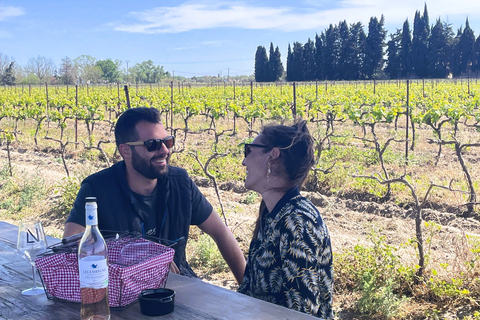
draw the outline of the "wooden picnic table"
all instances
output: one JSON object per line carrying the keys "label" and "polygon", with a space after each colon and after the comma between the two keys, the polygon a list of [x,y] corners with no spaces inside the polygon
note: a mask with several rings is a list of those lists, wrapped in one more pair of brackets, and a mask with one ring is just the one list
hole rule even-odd
{"label": "wooden picnic table", "polygon": [[[176,291],[174,313],[158,317],[142,316],[138,302],[119,310],[111,308],[111,319],[186,319],[190,320],[215,319],[249,320],[254,319],[319,319],[308,315],[223,288],[209,284],[200,280],[170,273],[167,282],[167,287]],[[78,319],[80,315],[80,304],[55,299],[50,301],[44,294],[36,296],[23,296],[20,291],[31,287],[33,281],[31,265],[16,252],[16,247],[18,227],[8,223],[0,221],[0,319],[46,319],[51,320]],[[59,239],[48,237],[47,241],[49,245],[57,243]]]}

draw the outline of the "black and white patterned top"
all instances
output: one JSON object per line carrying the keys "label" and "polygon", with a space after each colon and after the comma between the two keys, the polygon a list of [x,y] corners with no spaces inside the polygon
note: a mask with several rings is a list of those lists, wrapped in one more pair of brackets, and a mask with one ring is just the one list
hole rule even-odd
{"label": "black and white patterned top", "polygon": [[286,193],[277,204],[272,212],[264,211],[257,239],[251,241],[244,277],[238,291],[251,296],[325,319],[333,319],[332,303],[333,293],[333,276],[331,243],[328,230],[317,208],[307,199],[299,194],[298,187]]}

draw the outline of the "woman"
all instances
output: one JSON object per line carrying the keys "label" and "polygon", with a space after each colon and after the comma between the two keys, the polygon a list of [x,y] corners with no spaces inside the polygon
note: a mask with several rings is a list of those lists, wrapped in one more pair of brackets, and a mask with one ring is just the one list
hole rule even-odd
{"label": "woman", "polygon": [[245,144],[245,157],[242,163],[247,169],[245,187],[262,195],[259,215],[250,248],[244,277],[238,291],[245,294],[325,319],[333,319],[332,305],[333,287],[332,252],[328,230],[315,206],[307,199],[301,196],[299,191],[314,162],[313,143],[305,121],[301,121],[290,127],[282,125],[266,126],[251,144]]}

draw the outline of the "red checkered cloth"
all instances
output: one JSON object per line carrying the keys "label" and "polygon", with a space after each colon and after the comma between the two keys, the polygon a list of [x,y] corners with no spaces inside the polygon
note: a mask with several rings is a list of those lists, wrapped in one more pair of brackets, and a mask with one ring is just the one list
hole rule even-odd
{"label": "red checkered cloth", "polygon": [[[109,282],[108,291],[110,307],[122,307],[136,301],[140,292],[145,289],[162,287],[165,282],[169,269],[169,264],[173,259],[174,253],[173,249],[142,238],[132,238],[127,237],[114,240],[107,240],[109,275]],[[53,255],[37,258],[35,262],[40,273],[48,296],[70,301],[80,302],[80,290],[77,253],[58,253]]]}

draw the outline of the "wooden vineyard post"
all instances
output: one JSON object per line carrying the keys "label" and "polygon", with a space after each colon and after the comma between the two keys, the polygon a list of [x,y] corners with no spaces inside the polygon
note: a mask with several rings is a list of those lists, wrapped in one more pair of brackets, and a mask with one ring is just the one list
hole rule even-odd
{"label": "wooden vineyard post", "polygon": [[124,88],[126,96],[127,106],[128,109],[132,108],[131,107],[129,94],[129,90],[128,85],[125,85]]}
{"label": "wooden vineyard post", "polygon": [[174,97],[174,83],[172,80],[171,85],[171,99],[170,116],[170,130],[172,136],[173,134],[173,115]]}
{"label": "wooden vineyard post", "polygon": [[249,103],[253,104],[253,81],[250,82],[251,96],[250,94],[251,102]]}
{"label": "wooden vineyard post", "polygon": [[48,111],[49,107],[49,103],[48,88],[48,84],[49,83],[45,82],[46,94],[46,114],[47,124],[47,128],[49,128],[49,109]]}
{"label": "wooden vineyard post", "polygon": [[78,103],[78,85],[79,84],[75,85],[76,90],[75,101],[76,108],[75,117],[75,125],[74,123],[75,129],[75,149],[77,149],[78,135],[78,121],[77,117]]}
{"label": "wooden vineyard post", "polygon": [[293,100],[292,113],[294,119],[296,116],[296,82],[293,82]]}
{"label": "wooden vineyard post", "polygon": [[406,140],[405,153],[405,164],[408,165],[408,149],[409,142],[408,144],[409,138],[409,116],[410,112],[409,107],[409,89],[410,83],[408,79],[406,82],[407,87],[406,104],[406,137],[405,142]]}

